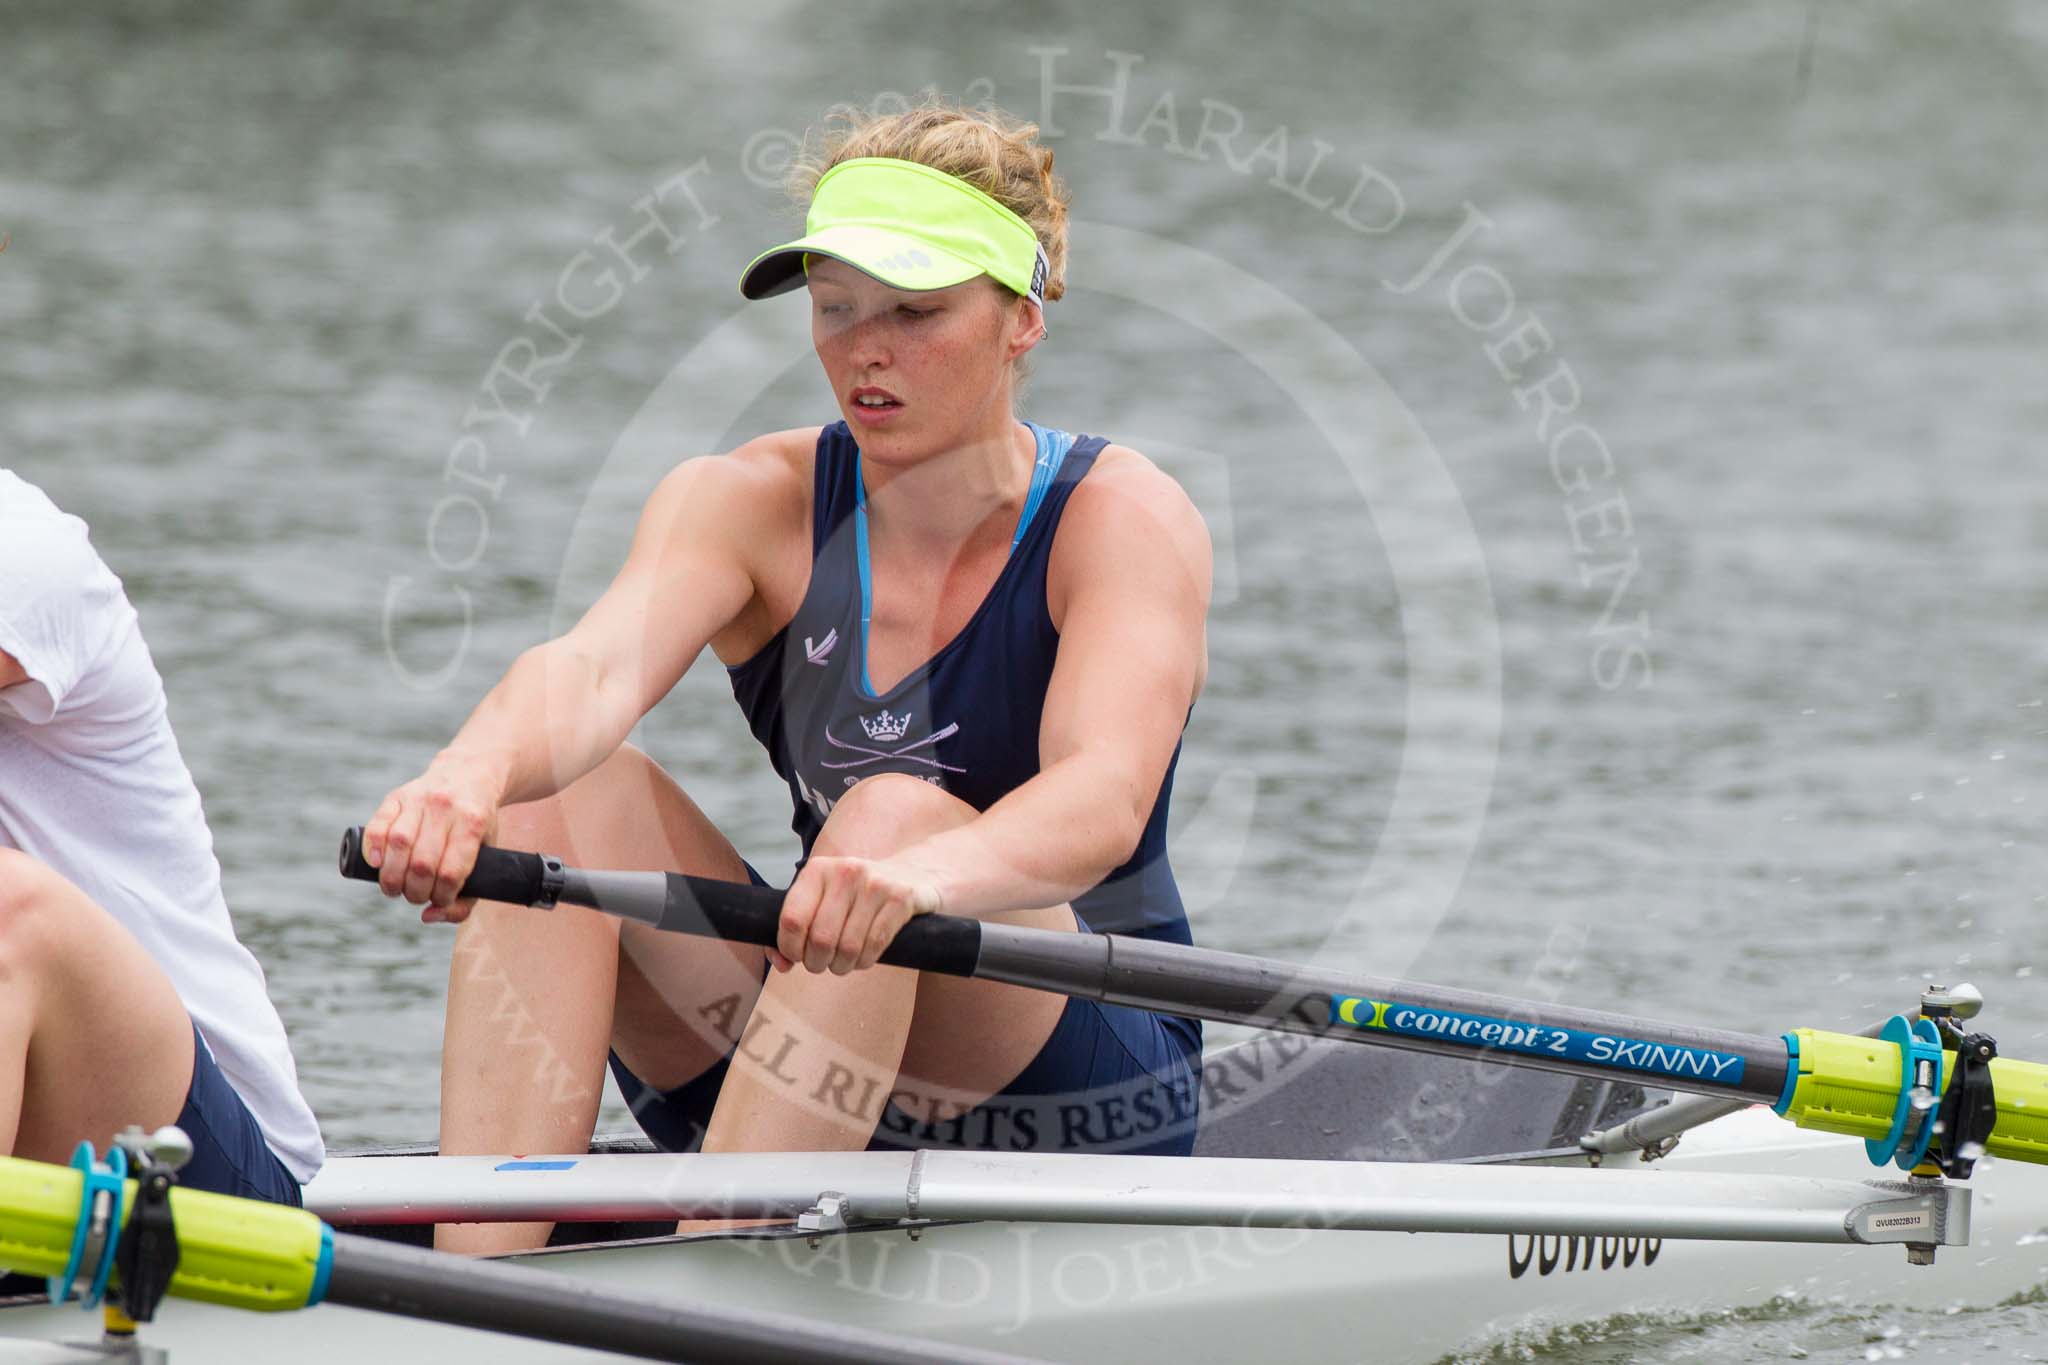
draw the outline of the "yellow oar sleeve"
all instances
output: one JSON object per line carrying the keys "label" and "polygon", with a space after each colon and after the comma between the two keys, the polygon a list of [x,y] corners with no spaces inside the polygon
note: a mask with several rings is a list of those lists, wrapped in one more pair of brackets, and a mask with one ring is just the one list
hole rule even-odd
{"label": "yellow oar sleeve", "polygon": [[[1798,1072],[1785,1115],[1801,1127],[1881,1141],[1890,1130],[1902,1085],[1900,1048],[1891,1041],[1812,1030],[1798,1030]],[[2048,1165],[2048,1065],[2000,1057],[1989,1062],[1998,1118],[1985,1149],[1990,1156]],[[1943,1077],[1954,1075],[1955,1053],[1944,1052]]]}
{"label": "yellow oar sleeve", "polygon": [[1985,1145],[1991,1156],[2048,1165],[2048,1065],[2000,1057],[1989,1062],[1997,1108],[1997,1119],[1993,1134]]}
{"label": "yellow oar sleeve", "polygon": [[[181,1256],[168,1291],[174,1296],[258,1311],[282,1311],[316,1303],[324,1292],[332,1252],[327,1227],[305,1210],[192,1190],[173,1189],[171,1199]],[[74,1168],[0,1156],[0,1268],[53,1277],[65,1270],[80,1209],[84,1175]],[[123,1204],[123,1222],[134,1205],[136,1182],[129,1180]]]}

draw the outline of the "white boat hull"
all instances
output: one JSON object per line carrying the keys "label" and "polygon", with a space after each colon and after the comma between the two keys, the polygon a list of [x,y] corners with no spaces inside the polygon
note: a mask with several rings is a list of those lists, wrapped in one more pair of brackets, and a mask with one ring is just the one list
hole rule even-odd
{"label": "white boat hull", "polygon": [[[992,1222],[928,1227],[914,1240],[901,1230],[852,1230],[809,1240],[793,1236],[666,1239],[520,1256],[524,1265],[601,1282],[610,1290],[698,1300],[1068,1361],[1308,1359],[1427,1361],[1486,1338],[1622,1313],[1695,1313],[1765,1303],[1778,1294],[1846,1304],[1987,1305],[2048,1280],[2048,1180],[2034,1170],[1992,1163],[1976,1176],[1970,1247],[1943,1249],[1932,1267],[1910,1266],[1902,1247],[1614,1239],[1240,1228]],[[326,1306],[273,1319],[168,1301],[146,1337],[176,1362],[235,1358],[351,1363],[381,1358],[535,1363],[618,1358]],[[1661,1169],[1863,1180],[1875,1175],[1856,1141],[1798,1132],[1762,1111],[1748,1111],[1690,1134]],[[0,1311],[0,1337],[90,1336],[93,1322],[74,1309],[42,1308]]]}

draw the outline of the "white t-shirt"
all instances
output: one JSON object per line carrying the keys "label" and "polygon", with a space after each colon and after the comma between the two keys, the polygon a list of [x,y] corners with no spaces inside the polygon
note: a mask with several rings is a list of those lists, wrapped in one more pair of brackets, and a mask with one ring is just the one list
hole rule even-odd
{"label": "white t-shirt", "polygon": [[310,1180],[325,1156],[316,1120],[301,1094],[282,1022],[267,995],[262,968],[234,935],[200,798],[169,725],[165,692],[122,586],[90,544],[86,523],[59,510],[40,490],[0,468],[0,648],[17,659],[30,680],[0,690],[0,844],[19,848],[56,870],[117,919],[164,969],[223,1072],[253,1114],[273,1150],[300,1181]]}

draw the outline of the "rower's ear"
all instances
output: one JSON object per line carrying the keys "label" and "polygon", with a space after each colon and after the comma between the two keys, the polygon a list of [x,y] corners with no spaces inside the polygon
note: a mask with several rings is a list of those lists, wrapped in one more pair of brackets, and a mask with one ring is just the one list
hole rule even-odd
{"label": "rower's ear", "polygon": [[1020,296],[1018,302],[1020,306],[1010,344],[1010,361],[1015,362],[1036,347],[1047,335],[1043,306]]}

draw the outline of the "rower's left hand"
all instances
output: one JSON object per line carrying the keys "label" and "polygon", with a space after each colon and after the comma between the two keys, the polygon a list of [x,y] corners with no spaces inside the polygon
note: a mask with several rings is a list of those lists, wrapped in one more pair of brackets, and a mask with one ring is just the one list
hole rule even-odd
{"label": "rower's left hand", "polygon": [[809,859],[786,894],[779,922],[777,968],[785,971],[798,962],[812,972],[843,974],[872,967],[895,935],[913,915],[938,912],[942,896],[932,875],[908,860],[819,856]]}

